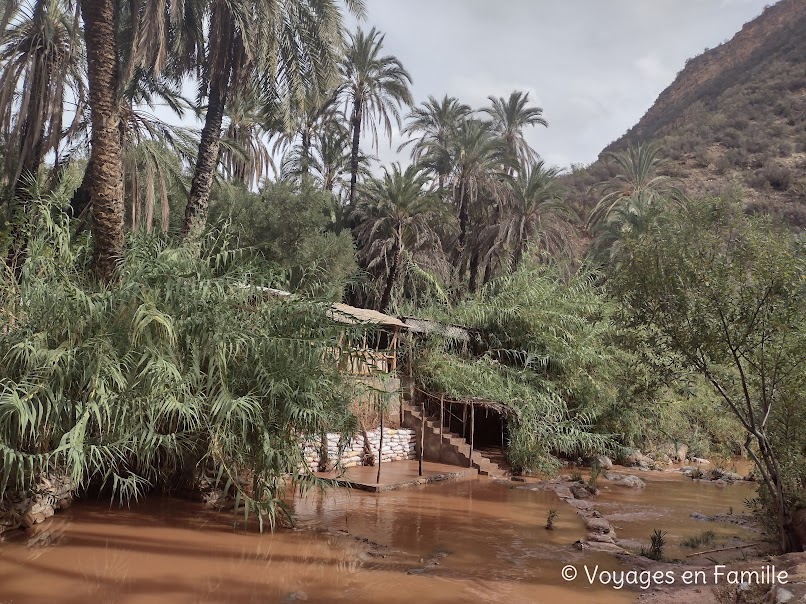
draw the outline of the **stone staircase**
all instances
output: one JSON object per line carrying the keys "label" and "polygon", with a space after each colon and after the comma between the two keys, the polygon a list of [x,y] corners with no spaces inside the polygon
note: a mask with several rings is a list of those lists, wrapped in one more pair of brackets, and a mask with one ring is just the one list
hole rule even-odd
{"label": "stone staircase", "polygon": [[[503,461],[496,463],[490,459],[490,453],[474,449],[471,457],[469,443],[461,436],[448,430],[443,426],[442,438],[440,442],[440,420],[426,415],[425,425],[424,448],[424,460],[466,467],[472,467],[478,470],[479,475],[494,477],[503,477],[507,475],[507,471],[503,465]],[[420,431],[422,423],[422,408],[405,399],[402,403],[403,415],[403,426],[416,431],[418,448],[420,440]],[[499,455],[499,461],[504,457]]]}

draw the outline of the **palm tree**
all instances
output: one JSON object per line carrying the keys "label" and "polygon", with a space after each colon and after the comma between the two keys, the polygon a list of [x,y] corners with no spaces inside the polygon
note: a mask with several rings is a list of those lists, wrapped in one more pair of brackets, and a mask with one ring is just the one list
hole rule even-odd
{"label": "palm tree", "polygon": [[631,145],[624,151],[616,153],[608,153],[607,157],[616,162],[622,171],[611,180],[596,185],[602,196],[589,215],[588,226],[593,227],[608,217],[613,210],[619,205],[640,197],[643,203],[652,205],[661,199],[668,198],[677,202],[684,198],[682,192],[676,188],[668,176],[658,174],[658,170],[667,161],[659,157],[660,147],[655,144],[640,144],[636,146]]}
{"label": "palm tree", "polygon": [[413,143],[411,154],[412,160],[428,167],[436,173],[440,190],[444,187],[444,182],[451,169],[448,155],[444,151],[461,123],[471,115],[472,111],[468,105],[459,102],[456,98],[445,95],[441,101],[432,96],[419,107],[413,109],[406,119],[407,123],[401,133],[409,135],[421,135],[416,139],[411,139],[400,146],[398,151]]}
{"label": "palm tree", "polygon": [[493,132],[489,124],[475,119],[468,119],[460,124],[444,150],[433,144],[426,144],[425,153],[443,155],[452,167],[447,183],[453,191],[453,200],[459,221],[458,252],[464,247],[470,227],[471,209],[484,199],[495,203],[502,200],[507,188],[506,171],[512,165],[505,142]]}
{"label": "palm tree", "polygon": [[426,190],[428,177],[420,168],[410,165],[404,172],[396,162],[390,171],[385,169],[383,178],[370,180],[361,188],[358,200],[353,210],[353,217],[357,224],[356,234],[361,254],[370,270],[383,266],[385,272],[384,287],[377,308],[382,312],[387,309],[405,256],[439,244],[434,225],[447,219],[446,209],[439,199]]}
{"label": "palm tree", "polygon": [[[286,150],[282,160],[280,174],[282,180],[300,182],[307,178],[311,179],[321,188],[332,193],[343,200],[349,190],[352,158],[350,148],[350,133],[346,126],[335,119],[323,124],[308,142],[307,151],[303,140]],[[377,158],[360,154],[358,173],[363,179],[371,177],[370,162]]]}
{"label": "palm tree", "polygon": [[400,128],[401,123],[399,106],[412,106],[413,101],[410,89],[411,77],[397,58],[391,55],[382,55],[384,36],[373,27],[366,35],[359,27],[355,34],[351,34],[342,65],[342,95],[345,105],[345,115],[350,111],[350,126],[352,135],[351,172],[349,203],[353,202],[357,180],[360,151],[359,145],[362,129],[369,129],[376,150],[378,141],[376,120],[380,121],[391,142],[393,119]]}
{"label": "palm tree", "polygon": [[[84,62],[78,29],[70,10],[62,0],[36,0],[32,6],[22,6],[16,16],[8,15],[13,22],[0,39],[0,135],[6,148],[0,180],[10,190],[8,209],[13,210],[13,200],[20,202],[18,216],[12,223],[11,243],[6,262],[18,273],[25,256],[26,238],[25,218],[26,198],[23,183],[36,176],[45,156],[50,152],[55,152],[55,163],[59,164],[59,150],[63,139],[75,133],[85,98]],[[65,131],[63,125],[63,110],[68,96],[75,104],[75,118]]]}
{"label": "palm tree", "polygon": [[506,250],[511,254],[513,270],[517,269],[519,263],[530,246],[538,246],[552,256],[569,255],[570,225],[576,218],[574,212],[565,205],[561,189],[556,180],[559,169],[545,166],[543,161],[533,164],[528,164],[519,168],[512,182],[511,192],[502,208],[500,223],[490,226],[490,233],[492,240],[488,254],[488,263],[491,255],[500,250]]}
{"label": "palm tree", "polygon": [[547,122],[542,116],[543,112],[542,108],[528,106],[529,94],[519,91],[513,91],[508,99],[490,96],[491,106],[481,110],[491,117],[494,131],[500,135],[506,143],[508,149],[517,162],[524,163],[537,160],[538,154],[529,145],[524,136],[523,131],[525,127],[539,125],[547,127]]}
{"label": "palm tree", "polygon": [[[240,0],[234,3],[227,0],[211,0],[208,19],[207,48],[200,86],[201,96],[207,98],[207,108],[182,229],[184,235],[198,232],[205,222],[211,188],[218,163],[223,119],[232,94],[259,85],[266,96],[291,106],[303,104],[308,93],[320,98],[331,89],[338,73],[338,55],[342,38],[342,15],[335,0]],[[363,14],[363,0],[346,0],[348,9],[358,15]],[[286,110],[284,115],[292,115],[296,111]]]}
{"label": "palm tree", "polygon": [[339,117],[337,106],[339,89],[337,88],[325,95],[323,100],[314,98],[310,94],[306,96],[304,107],[300,108],[299,114],[292,119],[293,127],[280,130],[273,146],[273,152],[283,151],[284,157],[293,157],[294,171],[295,176],[304,177],[308,175],[315,160],[313,156],[316,139],[326,133],[334,135],[329,138],[333,143],[341,138],[343,133],[347,132]]}
{"label": "palm tree", "polygon": [[120,82],[118,65],[116,8],[114,0],[79,0],[84,23],[84,34],[87,56],[89,91],[88,97],[91,114],[91,152],[87,168],[89,181],[89,195],[92,212],[93,254],[95,271],[100,280],[107,282],[112,279],[118,263],[122,257],[124,245],[123,232],[124,209],[123,194],[123,169],[120,130],[120,108],[118,95]]}
{"label": "palm tree", "polygon": [[79,119],[85,98],[85,87],[83,54],[73,16],[62,0],[36,0],[33,6],[22,7],[21,13],[0,39],[0,78],[2,85],[0,92],[0,133],[7,147],[17,151],[6,155],[2,180],[13,189],[23,173],[35,174],[47,152],[58,152],[61,140],[75,131],[77,119],[63,132],[64,107],[68,96],[76,105],[75,117]]}
{"label": "palm tree", "polygon": [[221,142],[220,163],[226,176],[243,186],[248,187],[258,185],[264,177],[268,176],[270,169],[276,176],[277,172],[267,141],[269,134],[263,125],[266,121],[260,106],[260,101],[253,95],[243,94],[235,97],[227,110],[228,123]]}
{"label": "palm tree", "polygon": [[651,196],[639,194],[624,199],[613,207],[607,216],[594,225],[593,230],[594,238],[588,252],[588,257],[598,265],[613,265],[619,262],[623,254],[625,241],[634,236],[647,233],[658,225],[661,214],[659,205],[652,202]]}

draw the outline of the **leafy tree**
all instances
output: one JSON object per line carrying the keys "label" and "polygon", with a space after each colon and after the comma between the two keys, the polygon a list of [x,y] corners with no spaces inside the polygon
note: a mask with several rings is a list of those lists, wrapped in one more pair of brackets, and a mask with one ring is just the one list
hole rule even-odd
{"label": "leafy tree", "polygon": [[400,128],[399,106],[410,106],[413,102],[410,90],[411,78],[399,60],[394,55],[382,55],[384,36],[374,28],[367,33],[360,29],[349,36],[349,41],[341,68],[342,77],[341,94],[346,107],[345,112],[350,111],[350,127],[352,139],[349,203],[354,201],[359,165],[361,132],[369,129],[375,148],[378,140],[376,120],[380,122],[391,141],[393,119]]}
{"label": "leafy tree", "polygon": [[289,183],[267,183],[260,194],[252,193],[239,186],[223,185],[215,192],[209,218],[211,226],[231,222],[230,230],[238,236],[240,244],[251,250],[276,273],[274,284],[292,291],[339,301],[347,283],[357,273],[357,266],[352,238],[349,231],[339,231],[336,221],[336,202],[331,194],[316,189],[309,183],[304,182],[299,186]]}
{"label": "leafy tree", "polygon": [[775,518],[781,549],[789,552],[795,547],[790,516],[803,486],[781,463],[781,442],[777,440],[775,426],[781,419],[782,409],[804,395],[803,371],[806,364],[806,334],[803,329],[806,267],[791,235],[765,221],[747,218],[736,205],[720,200],[703,200],[671,213],[662,227],[630,239],[612,285],[623,305],[630,325],[648,329],[654,345],[703,375],[742,425],[746,433],[745,450],[757,467],[769,506],[769,514]]}

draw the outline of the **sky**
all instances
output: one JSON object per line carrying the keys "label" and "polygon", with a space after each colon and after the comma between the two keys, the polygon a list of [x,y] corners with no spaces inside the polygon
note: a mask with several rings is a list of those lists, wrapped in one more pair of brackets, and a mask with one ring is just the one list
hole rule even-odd
{"label": "sky", "polygon": [[[565,168],[573,164],[588,164],[595,160],[603,148],[635,124],[682,69],[686,60],[731,38],[746,23],[761,13],[768,0],[367,0],[367,17],[362,25],[366,29],[374,26],[386,34],[384,48],[399,58],[413,77],[413,94],[417,105],[432,95],[441,98],[446,93],[475,108],[489,104],[488,95],[508,97],[514,89],[529,91],[530,101],[543,108],[549,128],[536,127],[527,132],[527,139],[549,164]],[[406,159],[395,152],[402,139],[396,132],[391,147],[383,139],[377,154],[382,163]]]}

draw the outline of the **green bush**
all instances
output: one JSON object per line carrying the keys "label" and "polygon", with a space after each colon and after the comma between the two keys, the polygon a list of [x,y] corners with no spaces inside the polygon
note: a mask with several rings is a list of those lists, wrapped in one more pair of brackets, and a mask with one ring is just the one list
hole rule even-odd
{"label": "green bush", "polygon": [[266,300],[251,286],[261,279],[242,251],[231,247],[225,234],[211,234],[196,248],[177,246],[160,237],[135,237],[128,242],[125,262],[116,282],[107,287],[88,279],[89,241],[71,241],[59,198],[36,202],[30,255],[19,285],[4,280],[0,346],[0,493],[31,488],[42,472],[67,472],[82,491],[93,485],[123,500],[138,497],[153,488],[170,489],[202,470],[244,503],[245,515],[257,513],[261,526],[289,516],[279,496],[286,478],[306,488],[318,482],[312,474],[303,472],[302,435],[331,431],[351,432],[356,426],[348,407],[349,394],[329,356],[343,328],[326,319],[327,304],[297,300]]}

